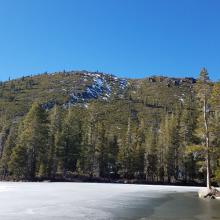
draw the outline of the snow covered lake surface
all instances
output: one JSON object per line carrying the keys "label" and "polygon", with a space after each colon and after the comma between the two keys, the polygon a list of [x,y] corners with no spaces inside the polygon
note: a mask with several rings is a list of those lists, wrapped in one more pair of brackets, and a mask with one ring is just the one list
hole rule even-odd
{"label": "snow covered lake surface", "polygon": [[197,192],[199,188],[193,187],[163,186],[137,185],[109,184],[83,183],[16,183],[0,182],[0,219],[3,220],[90,220],[118,220],[122,219],[129,220],[165,220],[169,219],[188,220],[199,219],[203,220],[216,219],[220,219],[220,201],[216,200],[206,201],[208,200],[202,200],[197,197]]}

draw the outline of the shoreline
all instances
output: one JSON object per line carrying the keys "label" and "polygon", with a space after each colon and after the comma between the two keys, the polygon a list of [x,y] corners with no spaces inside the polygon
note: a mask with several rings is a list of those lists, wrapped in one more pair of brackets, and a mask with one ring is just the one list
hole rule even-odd
{"label": "shoreline", "polygon": [[18,182],[12,181],[0,181],[0,189],[3,185],[4,190],[5,189],[9,187],[5,186],[7,187],[4,186],[8,184],[11,185],[15,185],[17,184],[22,185],[22,184],[26,185],[30,184],[31,185],[43,184],[47,185],[54,184],[54,186],[58,186],[64,184],[67,186],[72,185],[78,186],[80,185],[85,186],[89,186],[93,187],[93,186],[97,185],[101,187],[111,186],[111,187],[115,188],[119,187],[122,191],[129,188],[132,189],[137,189],[142,186],[144,190],[148,190],[148,189],[153,192],[157,192],[157,190],[162,190],[161,192],[165,194],[170,193],[183,193],[192,192],[197,193],[199,189],[204,189],[207,187],[199,186],[186,186],[174,185],[146,184],[133,184],[125,183],[127,184],[115,183],[106,183],[86,182],[55,182],[43,181],[39,182],[35,181],[30,182],[24,181],[16,181]]}
{"label": "shoreline", "polygon": [[[44,178],[37,178],[33,180],[22,180],[6,179],[0,180],[0,182],[49,182],[54,183],[52,182],[59,183],[66,183],[64,182],[73,183],[103,183],[120,184],[141,185],[153,185],[158,186],[156,185],[167,186],[180,186],[205,187],[205,183],[191,182],[182,182],[180,181],[171,183],[167,182],[157,182],[147,181],[143,179],[129,179],[131,180],[123,179],[110,179],[102,178],[90,177],[86,177],[84,178],[65,178],[67,179],[61,178],[48,179]],[[213,186],[218,187],[217,185],[213,184]]]}

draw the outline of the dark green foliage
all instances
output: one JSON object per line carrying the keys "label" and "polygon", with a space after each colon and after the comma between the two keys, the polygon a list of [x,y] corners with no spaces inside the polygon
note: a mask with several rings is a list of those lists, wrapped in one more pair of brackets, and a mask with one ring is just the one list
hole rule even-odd
{"label": "dark green foliage", "polygon": [[9,170],[9,163],[10,161],[13,148],[16,146],[17,130],[17,124],[13,124],[12,126],[11,124],[10,130],[7,136],[4,144],[4,148],[2,152],[1,161],[1,174],[3,179],[10,175]]}
{"label": "dark green foliage", "polygon": [[72,172],[76,171],[77,160],[79,159],[81,146],[81,132],[82,134],[81,127],[81,121],[74,111],[71,111],[71,109],[69,109],[66,114],[63,120],[61,133],[58,142],[58,152],[59,168],[62,172],[64,176],[66,175],[67,171],[71,171]]}
{"label": "dark green foliage", "polygon": [[48,145],[49,149],[48,150],[48,165],[47,172],[48,178],[54,178],[58,168],[58,164],[59,158],[58,159],[59,153],[59,145],[58,145],[60,140],[62,128],[61,121],[62,123],[62,115],[61,110],[59,106],[55,105],[55,107],[53,108],[49,117],[49,128]]}
{"label": "dark green foliage", "polygon": [[47,160],[48,150],[47,138],[48,140],[47,117],[46,113],[39,104],[33,104],[29,112],[24,119],[20,124],[18,131],[18,136],[16,146],[13,148],[11,156],[10,165],[9,163],[10,170],[13,176],[17,178],[34,179],[37,175],[42,176],[46,175]]}
{"label": "dark green foliage", "polygon": [[[219,132],[220,120],[219,83],[211,84],[208,78],[207,72],[204,68],[197,84],[194,79],[186,78],[181,79],[162,77],[156,77],[128,80],[125,88],[120,87],[120,81],[115,80],[111,75],[97,75],[97,73],[79,72],[67,72],[52,74],[45,74],[8,81],[0,84],[0,145],[1,152],[0,169],[2,179],[28,180],[41,179],[68,179],[82,177],[92,177],[110,179],[133,179],[151,182],[167,182],[174,183],[179,182],[204,181],[204,158],[201,151],[193,151],[194,147],[203,144],[202,134],[203,129],[201,122],[201,104],[198,100],[202,98],[197,89],[201,83],[208,82],[209,95],[208,106],[211,111],[209,115],[210,123],[210,144],[214,153],[210,152],[212,161],[213,177],[219,178],[220,169]],[[104,77],[104,88],[111,87],[111,94],[108,99],[102,95],[88,98],[85,93],[88,88],[92,90],[95,77]],[[81,97],[76,102],[76,96]]]}

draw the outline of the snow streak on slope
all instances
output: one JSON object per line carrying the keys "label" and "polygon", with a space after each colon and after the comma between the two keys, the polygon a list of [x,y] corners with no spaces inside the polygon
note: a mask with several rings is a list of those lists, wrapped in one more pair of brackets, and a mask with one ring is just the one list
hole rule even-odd
{"label": "snow streak on slope", "polygon": [[118,92],[116,93],[123,93],[127,86],[127,80],[116,77],[111,75],[99,73],[91,73],[87,72],[82,74],[81,79],[85,82],[91,82],[86,85],[84,89],[79,91],[76,87],[73,88],[69,95],[70,96],[69,103],[73,104],[82,103],[87,103],[89,100],[94,99],[108,100],[112,95],[114,90]]}

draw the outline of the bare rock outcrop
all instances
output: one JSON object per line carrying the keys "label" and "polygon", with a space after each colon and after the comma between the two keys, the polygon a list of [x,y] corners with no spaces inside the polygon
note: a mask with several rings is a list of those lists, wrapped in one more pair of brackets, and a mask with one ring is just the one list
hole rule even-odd
{"label": "bare rock outcrop", "polygon": [[198,192],[199,198],[205,198],[216,199],[220,199],[220,193],[216,188],[212,187],[211,189],[203,189]]}

